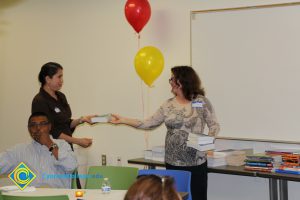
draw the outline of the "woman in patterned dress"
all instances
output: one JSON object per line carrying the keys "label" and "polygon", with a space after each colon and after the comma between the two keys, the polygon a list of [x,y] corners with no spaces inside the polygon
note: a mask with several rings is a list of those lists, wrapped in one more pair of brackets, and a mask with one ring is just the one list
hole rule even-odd
{"label": "woman in patterned dress", "polygon": [[214,110],[210,102],[205,96],[204,88],[202,88],[200,79],[192,67],[188,66],[176,66],[171,69],[172,74],[169,80],[171,87],[171,92],[175,95],[160,106],[155,114],[145,120],[139,120],[120,116],[120,115],[113,114],[110,122],[114,124],[125,124],[140,129],[152,129],[158,127],[164,122],[167,128],[167,132],[165,140],[165,156],[166,168],[170,169],[190,171],[192,173],[191,188],[192,198],[195,200],[207,200],[207,157],[206,153],[187,146],[188,137],[190,133],[196,134],[200,136],[204,133],[205,124],[209,128],[208,136],[216,136],[219,131],[220,127],[217,121]]}

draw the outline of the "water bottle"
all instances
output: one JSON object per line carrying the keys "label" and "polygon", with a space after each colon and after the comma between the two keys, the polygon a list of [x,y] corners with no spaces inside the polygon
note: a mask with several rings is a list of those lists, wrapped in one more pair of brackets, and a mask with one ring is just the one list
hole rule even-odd
{"label": "water bottle", "polygon": [[108,178],[104,178],[102,184],[102,188],[101,186],[102,192],[103,194],[107,194],[110,193],[111,189],[111,186]]}

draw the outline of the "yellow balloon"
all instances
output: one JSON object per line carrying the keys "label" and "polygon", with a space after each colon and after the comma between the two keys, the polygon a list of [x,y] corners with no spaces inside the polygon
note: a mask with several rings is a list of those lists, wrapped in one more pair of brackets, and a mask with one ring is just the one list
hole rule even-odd
{"label": "yellow balloon", "polygon": [[137,73],[144,82],[145,82],[150,88],[155,79],[156,80],[163,70],[164,66],[164,58],[161,52],[158,48],[151,46],[146,46],[139,50],[135,57],[135,62],[134,60],[135,68]]}

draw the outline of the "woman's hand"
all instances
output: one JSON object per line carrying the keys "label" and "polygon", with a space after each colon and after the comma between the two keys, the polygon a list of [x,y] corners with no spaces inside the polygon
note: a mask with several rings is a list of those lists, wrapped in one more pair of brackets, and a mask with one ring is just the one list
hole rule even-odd
{"label": "woman's hand", "polygon": [[90,138],[79,138],[78,137],[77,142],[76,144],[80,145],[82,147],[86,148],[92,145],[92,139]]}
{"label": "woman's hand", "polygon": [[119,124],[123,123],[123,117],[122,117],[119,115],[115,114],[111,114],[111,118],[110,118],[109,122],[113,124]]}
{"label": "woman's hand", "polygon": [[78,120],[82,123],[87,122],[85,123],[93,124],[93,121],[92,123],[91,118],[98,116],[96,115],[86,115],[88,116],[83,116]]}
{"label": "woman's hand", "polygon": [[110,117],[109,123],[116,124],[123,124],[131,126],[137,128],[140,124],[141,126],[141,122],[139,120],[130,118],[123,117],[119,115],[115,114],[111,114],[111,119]]}

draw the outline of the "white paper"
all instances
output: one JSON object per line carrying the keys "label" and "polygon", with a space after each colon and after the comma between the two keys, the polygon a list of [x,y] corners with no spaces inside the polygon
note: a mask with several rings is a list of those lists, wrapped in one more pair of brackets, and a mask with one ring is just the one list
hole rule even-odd
{"label": "white paper", "polygon": [[36,190],[36,188],[32,186],[27,186],[24,190],[20,190],[16,185],[12,185],[8,186],[0,187],[0,191],[7,192],[13,191],[14,192],[32,192]]}
{"label": "white paper", "polygon": [[214,143],[214,137],[206,136],[199,136],[198,139],[198,144],[204,145],[205,144],[210,144]]}
{"label": "white paper", "polygon": [[111,115],[109,114],[105,114],[107,115],[102,115],[95,117],[91,118],[91,122],[94,123],[105,123],[109,122],[109,121],[111,117]]}

